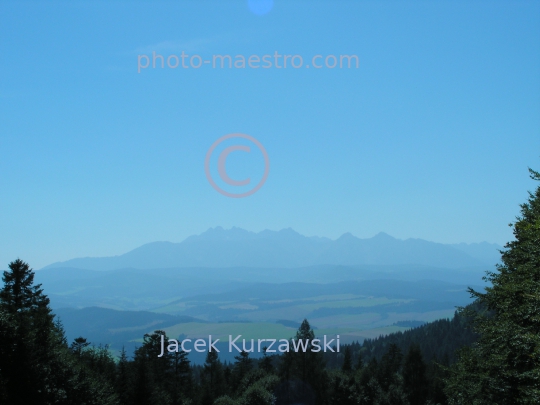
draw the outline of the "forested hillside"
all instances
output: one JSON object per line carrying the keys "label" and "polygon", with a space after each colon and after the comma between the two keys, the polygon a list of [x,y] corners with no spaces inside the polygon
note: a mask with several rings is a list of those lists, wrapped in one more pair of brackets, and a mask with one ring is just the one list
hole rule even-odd
{"label": "forested hillside", "polygon": [[[81,337],[68,344],[61,324],[53,322],[53,315],[48,306],[48,299],[38,287],[33,285],[33,272],[26,263],[18,260],[10,264],[10,271],[4,273],[4,288],[1,293],[2,303],[1,345],[2,355],[0,366],[2,403],[11,404],[155,404],[298,404],[423,404],[428,400],[441,404],[446,403],[443,379],[446,370],[437,363],[448,366],[455,357],[455,351],[462,345],[472,344],[476,336],[467,328],[465,317],[458,314],[451,320],[441,320],[420,326],[409,331],[365,341],[361,344],[341,345],[339,353],[310,352],[311,343],[306,351],[290,352],[254,360],[246,352],[238,353],[234,363],[223,363],[215,351],[208,352],[205,365],[191,366],[187,352],[166,352],[160,357],[162,335],[167,348],[170,340],[161,329],[144,336],[144,342],[129,359],[124,350],[119,359],[114,359],[106,347],[96,346]],[[312,342],[316,335],[306,319],[298,329],[295,340]]]}
{"label": "forested hillside", "polygon": [[[380,361],[391,345],[395,345],[400,351],[405,352],[413,345],[417,345],[420,350],[425,361],[442,363],[447,365],[454,362],[457,349],[464,346],[470,346],[479,336],[472,330],[466,317],[457,312],[452,319],[443,319],[428,323],[404,332],[393,333],[374,339],[367,339],[362,344],[356,343],[350,345],[352,363],[357,364],[360,357],[364,363],[374,359]],[[327,353],[326,359],[328,367],[341,367],[343,362],[343,356]],[[471,304],[470,308],[480,308],[475,304]]]}

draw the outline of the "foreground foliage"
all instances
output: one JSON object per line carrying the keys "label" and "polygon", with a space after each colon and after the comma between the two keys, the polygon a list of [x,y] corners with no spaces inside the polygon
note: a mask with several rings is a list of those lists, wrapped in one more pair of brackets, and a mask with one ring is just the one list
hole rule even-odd
{"label": "foreground foliage", "polygon": [[[49,300],[43,293],[39,285],[33,286],[34,273],[27,264],[19,259],[9,264],[10,271],[6,271],[3,276],[4,286],[0,293],[0,403],[25,405],[34,404],[100,404],[113,405],[119,402],[112,386],[106,377],[94,372],[75,356],[68,346],[61,324],[52,322],[54,317],[49,306]],[[103,363],[104,352],[91,351],[86,356],[96,365]],[[107,357],[105,363],[113,360]]]}
{"label": "foreground foliage", "polygon": [[[506,244],[502,257],[502,264],[497,267],[498,272],[491,272],[484,278],[493,284],[482,293],[469,289],[476,301],[485,307],[486,311],[474,311],[462,308],[462,312],[473,318],[473,327],[480,337],[477,343],[461,351],[458,362],[451,370],[451,376],[448,380],[446,390],[452,404],[540,404],[540,186],[534,193],[530,193],[527,203],[521,205],[521,214],[513,225],[515,240]],[[531,177],[536,180],[540,180],[540,173],[531,170]]]}

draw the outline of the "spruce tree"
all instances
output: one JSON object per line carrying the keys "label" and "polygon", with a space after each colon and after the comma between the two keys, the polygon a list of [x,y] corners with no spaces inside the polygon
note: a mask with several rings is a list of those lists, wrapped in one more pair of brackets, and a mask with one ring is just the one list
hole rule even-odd
{"label": "spruce tree", "polygon": [[51,359],[51,347],[54,343],[53,336],[51,332],[54,327],[53,316],[49,307],[49,299],[44,295],[40,285],[33,286],[34,273],[27,263],[19,259],[9,264],[9,271],[5,271],[3,275],[4,286],[0,293],[0,309],[5,313],[13,331],[12,335],[8,339],[7,346],[0,362],[0,372],[6,388],[9,402],[16,404],[45,403],[49,400],[48,386],[51,376],[47,366]]}
{"label": "spruce tree", "polygon": [[260,360],[259,367],[263,370],[268,374],[274,373],[274,369],[272,357],[268,356],[267,352],[268,348],[265,346],[263,349],[263,358]]}
{"label": "spruce tree", "polygon": [[413,405],[417,404],[424,405],[427,398],[428,388],[428,382],[426,376],[426,365],[423,360],[420,348],[417,344],[412,344],[404,359],[403,370],[402,370],[404,390],[409,401]]}
{"label": "spruce tree", "polygon": [[87,342],[87,339],[83,337],[77,337],[72,343],[70,347],[70,348],[75,355],[80,358],[82,355],[83,350],[91,344],[90,342]]}
{"label": "spruce tree", "polygon": [[9,398],[7,388],[8,380],[8,376],[4,376],[5,372],[4,370],[8,370],[9,365],[8,360],[11,353],[13,341],[12,341],[15,331],[13,324],[8,313],[4,309],[0,307],[0,404],[8,403]]}
{"label": "spruce tree", "polygon": [[344,358],[343,363],[341,368],[343,372],[348,373],[352,371],[352,358],[350,346],[346,346],[345,349],[344,354]]}
{"label": "spruce tree", "polygon": [[127,405],[132,403],[131,393],[132,391],[131,376],[130,374],[129,363],[126,352],[124,347],[122,347],[119,360],[117,365],[117,369],[116,390],[118,394],[120,400],[123,405]]}
{"label": "spruce tree", "polygon": [[208,352],[203,368],[202,377],[203,380],[201,385],[203,390],[202,405],[208,405],[212,404],[214,400],[221,396],[225,393],[223,366],[219,359],[218,353],[214,350]]}
{"label": "spruce tree", "polygon": [[1,355],[2,361],[1,367],[2,379],[8,388],[7,395],[12,403],[35,403],[46,401],[46,391],[44,382],[47,378],[46,371],[43,367],[47,354],[37,342],[42,338],[45,348],[49,340],[49,332],[53,325],[53,317],[50,313],[48,298],[44,296],[39,286],[33,286],[34,274],[28,265],[19,259],[9,264],[10,271],[5,271],[3,277],[4,287],[0,292],[0,307],[7,316],[12,327],[13,334],[7,347],[3,346]]}
{"label": "spruce tree", "polygon": [[[142,346],[136,349],[134,357],[137,373],[136,375],[135,400],[136,405],[143,405],[156,403],[165,404],[169,404],[173,402],[170,393],[175,382],[174,378],[173,357],[171,353],[167,351],[169,340],[164,330],[157,330],[152,333],[144,335]],[[164,352],[160,357],[161,351],[161,345],[162,335],[164,343]]]}
{"label": "spruce tree", "polygon": [[[496,272],[489,272],[485,278],[492,286],[486,288],[485,294],[469,289],[473,297],[487,309],[483,312],[467,313],[472,319],[473,329],[480,334],[478,342],[471,347],[462,351],[459,360],[451,370],[446,389],[450,404],[540,404],[540,187],[533,193],[529,193],[528,201],[521,205],[521,214],[512,225],[515,240],[506,244],[502,256],[502,263],[497,266]],[[533,179],[539,181],[540,173],[529,169]]]}
{"label": "spruce tree", "polygon": [[180,350],[171,354],[171,361],[174,375],[172,393],[173,405],[176,405],[182,403],[182,398],[189,398],[193,393],[193,384],[190,363],[188,359],[188,353],[182,350]]}
{"label": "spruce tree", "polygon": [[63,404],[110,405],[117,404],[117,399],[110,385],[86,369],[68,348],[64,332],[60,322],[54,322],[54,317],[49,306],[49,300],[39,285],[33,283],[34,273],[27,263],[19,259],[9,264],[9,270],[3,273],[4,286],[0,291],[0,396],[2,405],[33,404]]}
{"label": "spruce tree", "polygon": [[312,342],[316,336],[307,319],[304,319],[296,334],[295,339],[298,340],[309,341],[306,351],[301,350],[297,353],[293,353],[293,363],[297,378],[302,382],[300,391],[302,396],[308,398],[312,391],[315,395],[317,404],[323,403],[326,393],[328,379],[325,370],[325,363],[321,352],[312,352],[313,347]]}
{"label": "spruce tree", "polygon": [[239,355],[234,357],[236,361],[233,367],[233,391],[237,390],[241,383],[243,378],[253,369],[252,360],[249,356],[249,353],[245,351],[241,351]]}
{"label": "spruce tree", "polygon": [[380,363],[378,373],[378,381],[384,391],[389,389],[390,385],[394,383],[396,379],[396,374],[400,371],[403,355],[400,348],[395,344],[393,343],[389,345],[387,352],[383,356]]}
{"label": "spruce tree", "polygon": [[362,352],[360,351],[358,351],[357,359],[355,367],[355,371],[358,372],[364,367],[364,361],[362,356]]}

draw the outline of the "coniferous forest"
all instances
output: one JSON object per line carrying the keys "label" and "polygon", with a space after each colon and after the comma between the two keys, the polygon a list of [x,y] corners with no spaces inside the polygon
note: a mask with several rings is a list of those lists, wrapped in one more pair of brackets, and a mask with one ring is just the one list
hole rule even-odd
{"label": "coniferous forest", "polygon": [[[124,404],[129,405],[158,404],[230,405],[235,404],[314,404],[405,405],[448,404],[540,404],[540,186],[521,207],[521,212],[512,225],[515,239],[507,244],[502,254],[502,264],[485,278],[491,283],[484,292],[469,290],[475,300],[473,304],[459,309],[451,320],[440,320],[410,330],[350,345],[342,345],[339,353],[293,352],[253,359],[245,352],[239,353],[234,363],[223,363],[215,351],[208,352],[205,364],[201,366],[191,365],[188,354],[182,351],[167,353],[160,357],[162,330],[144,335],[144,343],[129,357],[124,350],[116,360],[107,348],[81,337],[68,343],[60,320],[56,320],[45,292],[33,282],[34,274],[28,264],[19,259],[12,262],[3,276],[4,285],[0,293],[0,404]],[[316,335],[305,319],[293,339],[312,340]],[[540,181],[540,173],[531,170],[531,178]]]}

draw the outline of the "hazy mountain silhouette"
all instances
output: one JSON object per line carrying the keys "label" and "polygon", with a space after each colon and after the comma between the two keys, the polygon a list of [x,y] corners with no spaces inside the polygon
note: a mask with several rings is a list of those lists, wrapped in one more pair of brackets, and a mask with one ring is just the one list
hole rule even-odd
{"label": "hazy mountain silhouette", "polygon": [[417,239],[400,240],[382,232],[369,239],[360,239],[347,232],[335,240],[324,238],[304,236],[289,228],[278,231],[265,230],[257,233],[237,228],[226,230],[221,227],[211,228],[199,235],[190,236],[181,243],[161,242],[148,243],[125,254],[111,257],[89,258],[78,258],[62,262],[54,263],[44,268],[67,267],[94,270],[109,270],[126,268],[145,269],[159,268],[208,267],[216,268],[233,267],[289,268],[327,264],[336,265],[406,265],[410,264],[448,268],[457,268],[484,265],[491,266],[498,262],[500,255],[497,249],[501,249],[499,245],[485,243],[467,244],[443,244]]}

